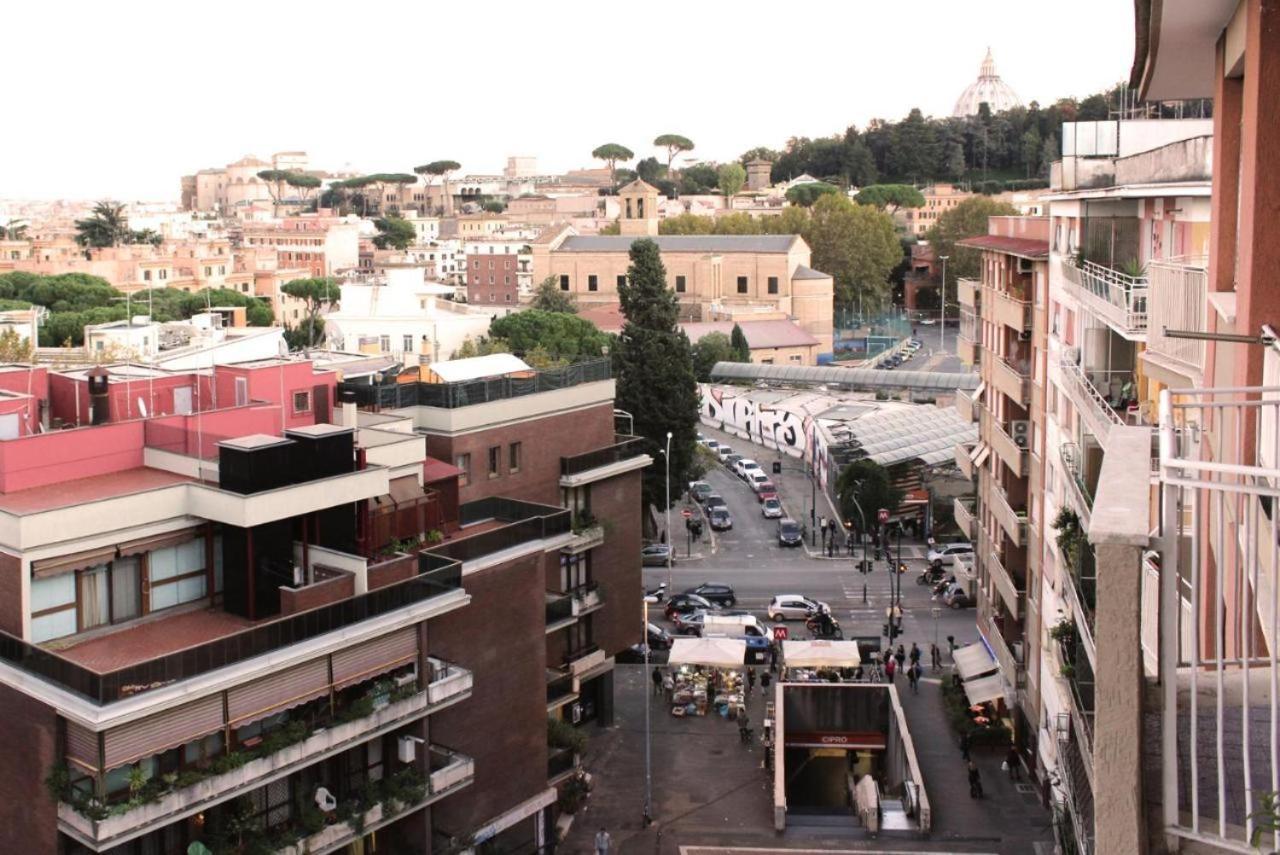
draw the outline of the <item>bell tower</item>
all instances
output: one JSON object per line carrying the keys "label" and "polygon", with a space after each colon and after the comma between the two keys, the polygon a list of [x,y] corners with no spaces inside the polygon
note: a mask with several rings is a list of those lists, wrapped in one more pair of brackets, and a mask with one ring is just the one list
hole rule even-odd
{"label": "bell tower", "polygon": [[640,179],[636,179],[619,190],[619,199],[621,208],[620,221],[620,234],[626,236],[658,236],[658,200],[659,194],[657,189]]}

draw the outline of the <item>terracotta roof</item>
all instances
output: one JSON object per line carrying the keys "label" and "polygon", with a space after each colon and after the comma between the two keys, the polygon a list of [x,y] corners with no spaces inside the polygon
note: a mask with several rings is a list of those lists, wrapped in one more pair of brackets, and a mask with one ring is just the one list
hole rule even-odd
{"label": "terracotta roof", "polygon": [[[817,345],[819,341],[789,320],[760,320],[756,321],[741,321],[737,324],[741,329],[747,340],[750,349],[768,349],[780,347],[801,347]],[[680,325],[692,342],[696,342],[709,333],[720,332],[730,336],[735,323],[731,321],[717,321],[715,322],[696,322],[684,323]]]}
{"label": "terracotta roof", "polygon": [[637,178],[621,188],[618,192],[619,194],[634,191],[658,193],[657,189],[642,179]]}
{"label": "terracotta roof", "polygon": [[967,247],[1001,252],[1012,255],[1033,259],[1047,259],[1049,254],[1049,245],[1047,241],[1024,238],[1019,238],[994,235],[982,235],[957,241],[957,245]]}
{"label": "terracotta roof", "polygon": [[423,474],[424,484],[429,484],[450,478],[454,478],[463,473],[461,469],[444,461],[429,457],[424,460],[423,467]]}
{"label": "terracotta roof", "polygon": [[189,477],[163,470],[139,467],[19,490],[0,495],[0,510],[19,515],[40,512],[142,492],[194,480]]}
{"label": "terracotta roof", "polygon": [[577,316],[592,323],[603,332],[617,332],[621,330],[625,321],[618,303],[602,304],[580,309]]}
{"label": "terracotta roof", "polygon": [[[718,253],[750,252],[761,253],[787,253],[798,239],[798,235],[691,235],[679,236],[663,235],[646,239],[656,241],[661,252],[695,252]],[[571,236],[562,243],[558,251],[565,252],[628,252],[633,242],[642,238],[628,236]]]}

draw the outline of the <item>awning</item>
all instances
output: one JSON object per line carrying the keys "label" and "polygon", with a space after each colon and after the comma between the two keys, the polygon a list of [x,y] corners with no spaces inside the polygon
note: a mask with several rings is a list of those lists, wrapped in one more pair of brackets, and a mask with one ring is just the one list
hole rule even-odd
{"label": "awning", "polygon": [[668,660],[668,665],[679,665],[683,664],[727,668],[738,668],[745,664],[746,642],[740,639],[718,638],[678,638],[673,640]]}
{"label": "awning", "polygon": [[463,473],[461,469],[444,461],[429,457],[424,460],[423,467],[423,475],[424,485],[448,479],[454,478]]}
{"label": "awning", "polygon": [[199,528],[188,528],[182,530],[130,541],[119,546],[119,557],[127,557],[145,553],[185,543],[202,535]]}
{"label": "awning", "polygon": [[415,476],[410,475],[389,480],[389,494],[392,500],[398,503],[420,499],[424,496],[423,488],[419,485]]}
{"label": "awning", "polygon": [[1000,675],[995,674],[963,682],[964,690],[970,703],[976,705],[1003,698],[1005,694],[1004,684]]}
{"label": "awning", "polygon": [[957,671],[965,681],[996,671],[997,664],[985,646],[979,642],[955,649],[953,657]]}
{"label": "awning", "polygon": [[783,641],[783,656],[785,665],[789,667],[856,667],[861,663],[857,641],[794,640]]}
{"label": "awning", "polygon": [[111,561],[115,557],[116,547],[112,545],[51,558],[32,561],[32,575],[37,578],[42,578],[98,565]]}
{"label": "awning", "polygon": [[980,469],[983,465],[990,454],[991,448],[986,442],[981,442],[971,457],[971,461],[976,469]]}

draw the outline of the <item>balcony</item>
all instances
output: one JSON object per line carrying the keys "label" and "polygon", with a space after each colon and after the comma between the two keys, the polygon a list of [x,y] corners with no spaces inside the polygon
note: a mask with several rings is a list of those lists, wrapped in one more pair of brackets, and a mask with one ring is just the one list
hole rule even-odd
{"label": "balcony", "polygon": [[546,592],[545,617],[545,633],[549,635],[576,622],[576,615],[574,610],[573,597],[569,593]]}
{"label": "balcony", "polygon": [[1004,291],[993,287],[987,287],[984,294],[984,316],[995,322],[1019,332],[1029,332],[1032,328],[1032,304],[1017,292]]}
{"label": "balcony", "polygon": [[1021,658],[1003,635],[997,621],[989,615],[979,619],[978,626],[979,631],[994,654],[1002,675],[1009,685],[1018,686],[1023,682],[1020,674],[1022,665]]}
{"label": "balcony", "polygon": [[1061,272],[1067,291],[1126,339],[1137,341],[1144,340],[1148,326],[1148,305],[1149,283],[1146,275],[1134,277],[1107,266],[1090,261],[1077,262],[1073,261],[1061,261]]}
{"label": "balcony", "polygon": [[976,519],[973,508],[972,501],[959,498],[955,498],[953,506],[953,512],[957,527],[971,543],[976,537]]}
{"label": "balcony", "polygon": [[1150,305],[1150,325],[1147,337],[1148,346],[1143,356],[1145,360],[1188,377],[1191,385],[1199,386],[1203,378],[1205,358],[1205,342],[1166,336],[1166,330],[1203,332],[1207,330],[1207,257],[1186,257],[1151,262],[1149,266],[1150,290],[1157,297]]}
{"label": "balcony", "polygon": [[988,564],[989,574],[994,584],[1010,613],[1015,620],[1020,619],[1022,598],[1025,594],[1025,584],[1017,582],[1005,567],[996,551],[992,550],[988,555]]}
{"label": "balcony", "polygon": [[997,486],[993,484],[987,495],[987,504],[990,510],[1015,546],[1024,547],[1026,544],[1027,514],[1025,510],[1013,510],[1004,491]]}
{"label": "balcony", "polygon": [[559,390],[593,382],[611,380],[611,363],[608,357],[586,360],[559,368],[547,369],[507,376],[450,383],[393,383],[377,386],[358,383],[338,383],[339,397],[343,391],[352,391],[359,406],[381,409],[390,409],[417,406],[446,409],[454,409],[518,398],[543,392]]}
{"label": "balcony", "polygon": [[594,644],[588,644],[565,654],[565,669],[568,674],[576,678],[581,677],[606,664],[609,660],[604,651]]}
{"label": "balcony", "polygon": [[1031,397],[1031,387],[1030,364],[1015,365],[1004,358],[994,357],[990,361],[992,368],[990,374],[991,385],[1012,400],[1024,407],[1030,404]]}
{"label": "balcony", "polygon": [[555,670],[549,670],[547,688],[547,709],[549,713],[578,699],[579,695],[576,681],[571,674]]}
{"label": "balcony", "polygon": [[[1111,427],[1126,424],[1124,420],[1109,403],[1110,388],[1117,379],[1122,384],[1133,379],[1131,372],[1091,372],[1087,375],[1081,366],[1070,360],[1063,360],[1061,367],[1061,374],[1064,390],[1076,408],[1085,418],[1092,432],[1104,446]],[[1096,378],[1096,382],[1106,386],[1107,394],[1101,392],[1091,377]]]}
{"label": "balcony", "polygon": [[961,306],[975,308],[979,306],[979,296],[981,292],[981,287],[979,281],[969,278],[957,278],[956,282],[957,294],[957,301]]}
{"label": "balcony", "polygon": [[[1091,784],[1091,772],[1092,766],[1087,747],[1083,749],[1079,741],[1073,737],[1071,729],[1059,733],[1058,746],[1059,768],[1071,814],[1071,825],[1076,851],[1081,855],[1093,855],[1095,850],[1093,790]],[[1073,726],[1078,717],[1071,715]]]}
{"label": "balcony", "polygon": [[547,781],[551,786],[562,782],[571,776],[579,767],[578,755],[571,749],[567,748],[549,749],[547,769]]}
{"label": "balcony", "polygon": [[1077,444],[1065,441],[1060,447],[1060,457],[1065,477],[1066,491],[1070,504],[1080,518],[1083,530],[1088,531],[1093,501],[1092,494],[1084,480],[1082,452]]}
{"label": "balcony", "polygon": [[642,438],[624,435],[616,435],[614,444],[578,455],[561,458],[560,465],[561,472],[560,485],[567,488],[572,488],[647,466],[653,461],[644,450],[645,442]]}
{"label": "balcony", "polygon": [[973,449],[972,444],[966,443],[960,443],[955,446],[954,457],[956,465],[963,477],[972,482],[976,476],[977,468],[972,457]]}
{"label": "balcony", "polygon": [[402,688],[366,715],[351,721],[333,720],[319,726],[301,740],[219,774],[212,774],[192,784],[165,792],[149,802],[122,810],[113,809],[100,819],[87,816],[65,801],[58,803],[59,827],[70,835],[97,848],[106,848],[128,839],[141,829],[149,829],[177,821],[252,789],[282,778],[469,697],[474,683],[471,671],[431,657],[432,677],[425,689]]}
{"label": "balcony", "polygon": [[574,527],[573,538],[564,546],[563,551],[569,554],[578,554],[602,545],[604,541],[604,530],[602,525],[590,525],[583,527]]}
{"label": "balcony", "polygon": [[979,363],[979,356],[980,350],[974,340],[967,337],[962,330],[956,338],[957,356],[964,365],[971,367]]}
{"label": "balcony", "polygon": [[955,408],[961,420],[967,424],[976,421],[975,408],[977,404],[973,392],[957,389],[955,395]]}
{"label": "balcony", "polygon": [[598,583],[593,581],[574,588],[569,592],[571,603],[572,614],[576,617],[580,617],[595,611],[603,606],[603,600],[599,588]]}
{"label": "balcony", "polygon": [[993,451],[1003,462],[1014,476],[1018,478],[1025,478],[1029,472],[1028,449],[1019,445],[988,412],[984,412],[985,421],[983,434]]}

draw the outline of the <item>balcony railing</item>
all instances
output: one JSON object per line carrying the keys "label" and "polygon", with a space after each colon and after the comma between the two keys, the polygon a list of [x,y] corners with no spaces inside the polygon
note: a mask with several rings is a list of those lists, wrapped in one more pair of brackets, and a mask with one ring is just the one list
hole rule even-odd
{"label": "balcony railing", "polygon": [[559,368],[522,372],[516,375],[452,383],[390,383],[377,386],[358,383],[338,383],[339,392],[352,392],[358,405],[382,409],[421,406],[452,409],[577,386],[584,383],[609,380],[611,376],[611,361],[607,357],[587,360]]}
{"label": "balcony railing", "polygon": [[568,592],[571,598],[572,611],[575,616],[585,615],[601,607],[603,602],[598,583],[593,581],[576,587]]}
{"label": "balcony railing", "polygon": [[578,766],[578,757],[572,749],[564,748],[549,751],[547,771],[547,779],[549,783],[555,783],[570,775]]}
{"label": "balcony railing", "polygon": [[644,446],[645,440],[639,437],[623,435],[616,435],[614,444],[581,454],[560,459],[562,477],[580,474],[584,472],[606,466],[645,454]]}
{"label": "balcony railing", "polygon": [[1026,546],[1027,514],[1025,510],[1016,510],[1012,508],[1004,491],[993,484],[987,495],[989,507],[1000,525],[1005,531],[1015,546]]}
{"label": "balcony railing", "polygon": [[995,288],[986,288],[984,295],[984,314],[992,320],[1020,332],[1030,331],[1032,327],[1032,307],[1030,302],[1019,293],[1006,291]]}
{"label": "balcony railing", "polygon": [[1095,849],[1093,792],[1087,770],[1088,764],[1079,742],[1071,737],[1069,730],[1058,739],[1058,753],[1062,778],[1069,803],[1074,841],[1079,855],[1092,855]]}
{"label": "balcony railing", "polygon": [[547,685],[547,703],[549,711],[574,700],[578,697],[576,682],[572,674],[555,671],[548,671],[549,679]]}
{"label": "balcony railing", "polygon": [[976,280],[969,278],[957,278],[956,282],[957,294],[957,302],[964,307],[976,307],[978,304],[978,300],[980,292],[980,283]]}
{"label": "balcony railing", "polygon": [[604,663],[606,657],[604,651],[595,644],[587,644],[566,652],[564,660],[564,665],[570,675],[576,677]]}
{"label": "balcony railing", "polygon": [[1005,567],[996,550],[989,552],[988,567],[990,574],[995,586],[1005,603],[1009,611],[1015,619],[1020,619],[1022,613],[1021,606],[1022,598],[1025,592],[1025,584],[1017,581]]}
{"label": "balcony railing", "polygon": [[545,616],[546,630],[548,634],[569,624],[575,616],[572,596],[568,594],[559,594],[547,591],[545,610]]}
{"label": "balcony railing", "polygon": [[975,402],[973,393],[968,391],[956,389],[955,408],[961,420],[966,423],[972,423],[975,419]]}
{"label": "balcony railing", "polygon": [[1090,520],[1093,498],[1084,479],[1082,454],[1078,445],[1071,442],[1064,442],[1060,447],[1060,458],[1064,469],[1067,491],[1074,509],[1081,520],[1083,529],[1088,532]]}
{"label": "balcony railing", "polygon": [[1148,354],[1162,357],[1182,368],[1194,377],[1202,376],[1204,370],[1205,344],[1202,340],[1171,338],[1165,332],[1173,330],[1203,332],[1207,329],[1206,301],[1207,289],[1207,257],[1185,257],[1150,262],[1149,267],[1150,288],[1155,297],[1150,306],[1150,326],[1148,330]]}
{"label": "balcony railing", "polygon": [[1147,314],[1149,285],[1147,276],[1132,277],[1112,268],[1090,261],[1076,262],[1072,260],[1062,262],[1062,272],[1068,291],[1127,338],[1138,339],[1146,333],[1148,322]]}
{"label": "balcony railing", "polygon": [[[1089,422],[1095,436],[1104,444],[1112,426],[1125,424],[1124,419],[1112,408],[1107,397],[1094,385],[1081,366],[1070,360],[1064,360],[1061,365],[1061,373],[1065,390],[1077,409],[1081,411]],[[1106,380],[1109,388],[1112,374],[1131,379],[1130,372],[1091,372]]]}
{"label": "balcony railing", "polygon": [[460,507],[460,523],[465,526],[491,520],[508,523],[504,526],[454,540],[432,548],[431,553],[464,562],[473,560],[536,540],[542,540],[569,533],[571,529],[571,513],[566,509],[553,506],[496,497],[492,497],[467,503]]}
{"label": "balcony railing", "polygon": [[953,513],[957,526],[971,542],[976,537],[976,519],[971,501],[967,501],[960,498],[955,498],[953,508]]}
{"label": "balcony railing", "polygon": [[982,434],[994,452],[1004,463],[1015,477],[1022,478],[1028,474],[1028,449],[1020,445],[996,420],[989,412],[984,410],[983,415],[985,429]]}
{"label": "balcony railing", "polygon": [[419,556],[419,576],[321,607],[271,621],[184,650],[110,672],[99,673],[45,649],[0,632],[0,660],[83,697],[100,706],[310,640],[429,599],[458,591],[461,587],[461,563],[450,558],[424,553]]}
{"label": "balcony railing", "polygon": [[971,457],[973,450],[972,444],[960,443],[955,446],[954,458],[958,469],[963,477],[971,481],[973,480],[976,473],[976,468]]}
{"label": "balcony railing", "polygon": [[1008,397],[1024,407],[1030,403],[1031,381],[1029,363],[1021,364],[1012,362],[1005,358],[992,358],[990,362],[992,367],[991,374],[991,381],[993,386]]}

